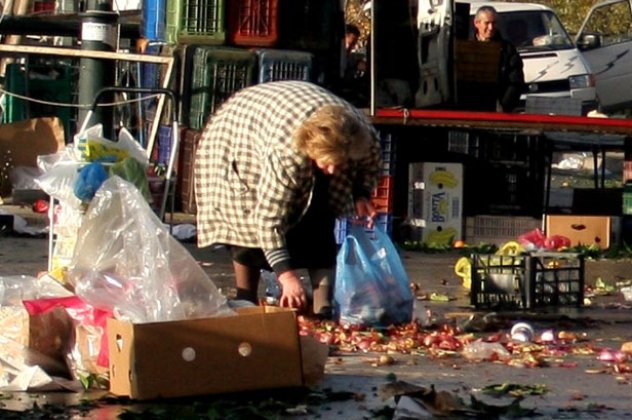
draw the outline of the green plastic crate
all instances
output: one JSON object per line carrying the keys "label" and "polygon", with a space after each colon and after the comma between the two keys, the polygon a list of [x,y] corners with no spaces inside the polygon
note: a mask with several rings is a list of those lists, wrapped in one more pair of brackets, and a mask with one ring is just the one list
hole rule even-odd
{"label": "green plastic crate", "polygon": [[226,47],[198,46],[193,54],[193,65],[192,82],[190,92],[189,127],[195,130],[199,130],[203,128],[208,117],[229,97],[237,91],[253,84],[256,61],[256,54],[249,50]]}
{"label": "green plastic crate", "polygon": [[61,65],[54,68],[33,66],[30,70],[28,77],[22,65],[17,63],[12,63],[7,65],[5,73],[5,87],[6,91],[38,100],[51,103],[33,102],[9,95],[6,96],[1,122],[10,123],[30,118],[54,116],[61,118],[67,139],[71,133],[70,123],[73,116],[73,110],[68,106],[58,106],[53,103],[66,104],[72,103],[73,80],[72,68],[67,65]]}
{"label": "green plastic crate", "polygon": [[165,35],[167,43],[171,44],[182,43],[194,43],[219,45],[224,43],[226,39],[226,23],[225,0],[167,0],[166,33]]}

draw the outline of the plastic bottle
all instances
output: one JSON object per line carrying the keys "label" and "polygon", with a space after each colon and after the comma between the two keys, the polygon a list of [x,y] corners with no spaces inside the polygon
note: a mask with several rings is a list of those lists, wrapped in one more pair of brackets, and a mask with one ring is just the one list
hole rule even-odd
{"label": "plastic bottle", "polygon": [[510,335],[513,340],[523,342],[529,342],[533,341],[535,333],[531,325],[527,323],[523,322],[519,322],[512,327]]}
{"label": "plastic bottle", "polygon": [[266,304],[271,305],[278,305],[278,302],[281,295],[281,287],[278,281],[275,273],[267,270],[260,270],[260,278],[264,281],[265,289],[265,300]]}

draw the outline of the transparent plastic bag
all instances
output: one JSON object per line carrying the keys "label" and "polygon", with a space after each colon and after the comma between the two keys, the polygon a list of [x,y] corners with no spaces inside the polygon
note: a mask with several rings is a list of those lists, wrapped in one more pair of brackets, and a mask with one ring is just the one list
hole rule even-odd
{"label": "transparent plastic bag", "polygon": [[374,230],[374,238],[370,238],[361,226],[353,226],[344,241],[337,257],[336,277],[334,299],[336,316],[342,324],[361,325],[384,327],[389,325],[410,322],[412,318],[414,299],[406,271],[396,250],[387,234],[378,229]]}
{"label": "transparent plastic bag", "polygon": [[234,313],[228,307],[226,299],[186,249],[174,238],[152,210],[136,187],[117,176],[113,176],[104,182],[89,205],[80,229],[68,277],[78,296],[95,307],[113,311],[118,318],[127,319],[135,323],[167,321],[206,317]]}
{"label": "transparent plastic bag", "polygon": [[34,180],[43,191],[66,206],[71,207],[76,209],[81,208],[82,204],[81,200],[75,196],[74,189],[78,176],[79,171],[83,163],[74,160],[71,150],[65,150],[56,154],[40,156],[38,158],[38,165],[42,171],[41,175]]}

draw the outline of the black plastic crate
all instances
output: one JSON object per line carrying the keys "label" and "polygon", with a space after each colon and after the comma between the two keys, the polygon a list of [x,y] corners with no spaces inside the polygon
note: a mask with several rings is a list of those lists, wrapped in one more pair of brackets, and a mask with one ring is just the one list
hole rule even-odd
{"label": "black plastic crate", "polygon": [[540,253],[532,253],[527,259],[527,278],[531,279],[528,285],[527,296],[527,302],[532,302],[532,306],[582,306],[584,299],[584,255],[576,253],[566,253],[542,252]]}
{"label": "black plastic crate", "polygon": [[584,256],[576,253],[537,252],[514,256],[504,256],[492,254],[472,254],[470,302],[475,308],[495,309],[531,309],[539,307],[564,306],[582,306],[584,298]]}
{"label": "black plastic crate", "polygon": [[191,81],[189,105],[189,128],[196,130],[203,129],[207,119],[224,101],[237,91],[253,84],[256,64],[256,54],[249,50],[230,47],[198,46],[193,52],[193,67]]}

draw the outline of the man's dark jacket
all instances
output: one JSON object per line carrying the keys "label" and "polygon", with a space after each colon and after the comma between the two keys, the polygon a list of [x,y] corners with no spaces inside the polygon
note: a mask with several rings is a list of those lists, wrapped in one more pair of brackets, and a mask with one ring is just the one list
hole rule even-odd
{"label": "man's dark jacket", "polygon": [[504,112],[510,112],[514,110],[519,102],[520,96],[525,90],[524,76],[522,59],[514,46],[508,41],[504,39],[498,34],[492,40],[501,43],[500,61],[498,81],[499,102]]}

